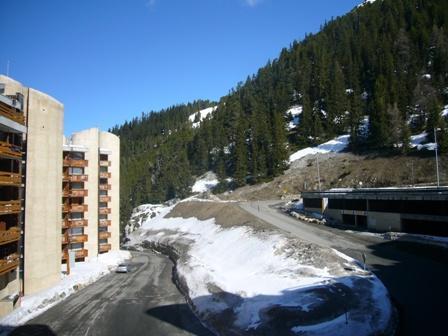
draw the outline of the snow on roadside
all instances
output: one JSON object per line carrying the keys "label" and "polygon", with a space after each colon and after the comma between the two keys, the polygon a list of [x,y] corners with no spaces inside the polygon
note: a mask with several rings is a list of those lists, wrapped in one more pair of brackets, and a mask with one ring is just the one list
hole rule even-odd
{"label": "snow on roadside", "polygon": [[[199,127],[201,122],[210,115],[217,109],[217,106],[213,106],[215,107],[210,107],[199,111],[189,116],[190,123],[191,121],[192,123],[192,127],[195,128]],[[199,117],[199,121],[195,122],[195,121],[198,115]]]}
{"label": "snow on roadside", "polygon": [[[49,289],[42,291],[32,295],[27,295],[22,298],[20,307],[4,317],[0,320],[0,324],[4,326],[15,326],[23,324],[47,310],[82,288],[96,281],[103,276],[109,273],[117,266],[125,260],[130,259],[131,255],[129,251],[112,251],[101,255],[86,262],[78,262],[71,270],[71,275],[61,275],[61,281]],[[61,267],[65,270],[65,266]]]}
{"label": "snow on roadside", "polygon": [[[129,236],[128,245],[137,246],[148,242],[171,247],[183,253],[177,263],[177,274],[187,284],[188,294],[194,310],[205,322],[219,318],[223,313],[229,326],[242,330],[255,329],[270,321],[269,317],[270,311],[287,311],[293,309],[303,316],[311,316],[325,305],[330,305],[333,313],[348,309],[347,316],[350,322],[348,326],[341,320],[326,316],[334,330],[350,330],[350,334],[365,335],[383,331],[390,321],[392,310],[386,289],[374,275],[361,269],[357,263],[340,257],[330,249],[325,249],[275,233],[257,233],[248,227],[223,228],[215,223],[214,219],[203,221],[193,218],[163,218],[172,209],[168,206],[160,215],[146,221],[141,228]],[[336,303],[340,298],[334,300],[334,306],[327,302],[326,297],[336,295],[341,291],[357,303],[347,308]],[[325,331],[316,321],[316,331]],[[300,319],[293,326],[300,328]],[[229,317],[229,311],[233,316]]]}
{"label": "snow on roadside", "polygon": [[291,163],[304,157],[308,155],[320,154],[324,154],[332,152],[340,152],[346,149],[348,145],[350,136],[348,135],[342,135],[335,138],[329,141],[319,145],[315,147],[308,147],[300,150],[296,152],[290,156],[289,161]]}
{"label": "snow on roadside", "polygon": [[211,172],[207,172],[198,178],[192,187],[192,192],[197,193],[207,192],[212,190],[219,182],[217,177],[215,173]]}

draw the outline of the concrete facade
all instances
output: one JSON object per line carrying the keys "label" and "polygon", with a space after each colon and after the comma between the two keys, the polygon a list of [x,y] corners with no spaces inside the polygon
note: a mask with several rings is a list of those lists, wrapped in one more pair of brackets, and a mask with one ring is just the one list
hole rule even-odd
{"label": "concrete facade", "polygon": [[25,235],[24,258],[24,293],[28,295],[52,286],[60,280],[60,265],[61,251],[60,247],[61,207],[61,201],[62,191],[60,185],[62,174],[61,168],[62,162],[61,152],[63,137],[63,105],[49,96],[33,89],[29,89],[26,98],[28,102],[27,111],[27,124],[28,128],[27,141],[26,189],[25,198]]}

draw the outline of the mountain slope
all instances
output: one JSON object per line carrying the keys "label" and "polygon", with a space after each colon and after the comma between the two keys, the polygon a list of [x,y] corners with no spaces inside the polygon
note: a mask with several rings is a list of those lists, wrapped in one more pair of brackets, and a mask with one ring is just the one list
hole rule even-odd
{"label": "mountain slope", "polygon": [[[442,152],[448,148],[448,135],[446,121],[440,112],[448,102],[448,2],[444,0],[383,0],[374,2],[368,1],[344,16],[324,24],[320,32],[292,45],[282,50],[278,59],[268,63],[254,75],[238,85],[217,103],[205,102],[175,107],[161,113],[143,117],[111,130],[122,137],[122,151],[123,215],[128,216],[129,208],[144,202],[153,202],[186,195],[193,175],[198,176],[212,169],[220,178],[233,177],[232,187],[268,180],[283,173],[289,153],[304,147],[320,144],[341,134],[350,134],[349,147],[353,152],[373,151],[405,154],[411,150],[407,145],[411,134],[428,133],[428,141],[432,141],[433,128],[439,128],[438,138]],[[193,127],[188,117],[199,111],[217,105],[215,110]],[[293,115],[284,113],[294,106],[302,112]],[[360,126],[367,117],[370,123],[367,131]]]}

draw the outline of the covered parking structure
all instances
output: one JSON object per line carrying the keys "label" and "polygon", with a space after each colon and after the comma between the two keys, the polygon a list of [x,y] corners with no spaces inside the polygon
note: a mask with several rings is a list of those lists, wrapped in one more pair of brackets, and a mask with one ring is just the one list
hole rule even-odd
{"label": "covered parking structure", "polygon": [[441,187],[437,188],[401,188],[337,189],[321,192],[303,192],[302,195],[305,211],[319,212],[332,219],[350,226],[381,232],[390,231],[414,233],[442,236],[448,236],[448,187]]}

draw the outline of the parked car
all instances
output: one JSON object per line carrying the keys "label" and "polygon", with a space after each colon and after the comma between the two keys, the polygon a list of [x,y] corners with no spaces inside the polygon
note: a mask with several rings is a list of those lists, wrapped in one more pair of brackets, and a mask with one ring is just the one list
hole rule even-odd
{"label": "parked car", "polygon": [[119,264],[117,268],[116,269],[116,273],[127,273],[129,272],[129,268],[127,264]]}

